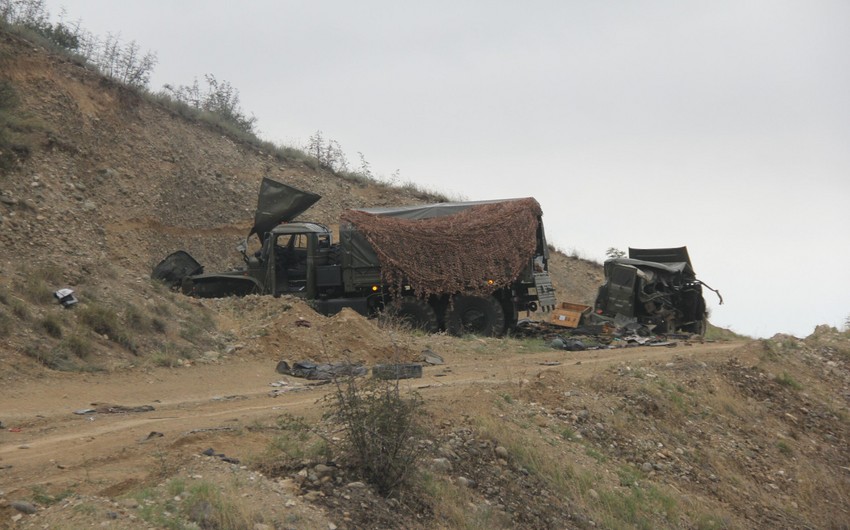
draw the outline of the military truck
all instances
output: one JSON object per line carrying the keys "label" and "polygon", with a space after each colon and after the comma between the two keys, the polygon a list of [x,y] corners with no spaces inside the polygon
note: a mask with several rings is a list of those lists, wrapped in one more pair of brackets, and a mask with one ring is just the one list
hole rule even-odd
{"label": "military truck", "polygon": [[[329,316],[347,307],[367,316],[390,314],[428,332],[444,330],[457,334],[500,335],[517,324],[519,311],[550,310],[555,304],[554,292],[548,272],[548,252],[539,204],[532,198],[485,201],[455,202],[410,206],[349,210],[341,215],[338,243],[329,227],[313,222],[292,222],[321,197],[266,178],[262,180],[253,229],[239,246],[245,263],[241,270],[227,273],[205,274],[201,265],[185,252],[179,250],[166,258],[153,270],[152,277],[177,285],[185,294],[198,297],[243,296],[249,294],[292,295],[304,298],[319,312]],[[248,252],[252,235],[257,235],[258,251]]]}
{"label": "military truck", "polygon": [[645,249],[629,248],[628,258],[624,257],[610,259],[604,262],[605,282],[599,289],[595,305],[595,314],[610,318],[634,319],[641,324],[648,326],[653,332],[666,333],[682,332],[704,335],[707,323],[706,304],[702,293],[703,286],[716,293],[722,305],[720,293],[696,278],[686,247]]}

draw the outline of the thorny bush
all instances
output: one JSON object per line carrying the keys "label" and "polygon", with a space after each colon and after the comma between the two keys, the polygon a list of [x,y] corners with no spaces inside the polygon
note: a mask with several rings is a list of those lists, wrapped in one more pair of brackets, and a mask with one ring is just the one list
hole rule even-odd
{"label": "thorny bush", "polygon": [[330,396],[326,406],[326,417],[340,424],[345,435],[341,443],[341,449],[348,462],[360,477],[374,486],[381,495],[388,496],[405,485],[412,474],[420,457],[417,441],[422,432],[420,418],[422,398],[415,391],[403,396],[397,380],[357,380],[353,375],[335,380],[337,390]]}

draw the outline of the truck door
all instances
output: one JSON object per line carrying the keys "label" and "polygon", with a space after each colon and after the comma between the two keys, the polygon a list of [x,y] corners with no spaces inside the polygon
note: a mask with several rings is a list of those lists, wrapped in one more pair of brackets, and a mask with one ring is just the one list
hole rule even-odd
{"label": "truck door", "polygon": [[637,273],[637,269],[631,266],[618,264],[612,268],[608,282],[607,294],[606,313],[613,315],[620,314],[627,317],[635,317],[635,289]]}

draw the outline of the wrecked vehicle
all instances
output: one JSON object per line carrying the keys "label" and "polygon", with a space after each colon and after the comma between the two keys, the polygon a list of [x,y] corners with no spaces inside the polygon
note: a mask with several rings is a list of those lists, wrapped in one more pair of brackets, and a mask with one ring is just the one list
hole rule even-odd
{"label": "wrecked vehicle", "polygon": [[[471,333],[491,336],[500,335],[517,324],[519,311],[548,310],[556,304],[548,269],[548,252],[539,204],[533,198],[432,204],[416,206],[347,210],[341,216],[338,242],[334,242],[332,231],[320,223],[292,221],[321,198],[265,177],[261,184],[254,226],[239,247],[246,265],[234,273],[203,274],[203,267],[188,254],[180,250],[167,257],[153,270],[152,277],[180,287],[185,294],[200,297],[244,296],[248,294],[293,295],[306,299],[318,312],[331,316],[347,306],[368,317],[387,312],[429,333],[444,329],[454,334]],[[248,253],[249,240],[256,233],[260,250]]]}
{"label": "wrecked vehicle", "polygon": [[723,304],[721,294],[696,278],[686,247],[652,249],[629,249],[629,257],[613,258],[604,262],[605,282],[599,289],[595,305],[596,315],[624,321],[633,319],[657,333],[674,333],[678,331],[704,335],[707,324],[706,304],[702,292],[703,286],[716,293]]}

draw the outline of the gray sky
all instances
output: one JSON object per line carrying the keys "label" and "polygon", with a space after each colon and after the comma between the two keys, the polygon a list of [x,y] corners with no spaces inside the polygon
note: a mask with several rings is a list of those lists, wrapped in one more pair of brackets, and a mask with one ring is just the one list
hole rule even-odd
{"label": "gray sky", "polygon": [[65,7],[68,17],[95,34],[118,33],[159,55],[150,88],[187,84],[209,72],[239,89],[243,109],[254,116],[264,139],[301,147],[316,129],[343,145],[353,166],[362,151],[375,173],[387,179],[397,169],[402,180],[469,200],[533,195],[542,203],[548,239],[559,248],[601,261],[607,248],[688,246],[698,276],[725,296],[723,307],[707,292],[714,323],[755,337],[783,332],[806,336],[821,322],[840,327],[850,312],[850,207],[850,3],[845,0],[683,1],[396,1],[47,0],[52,14]]}

